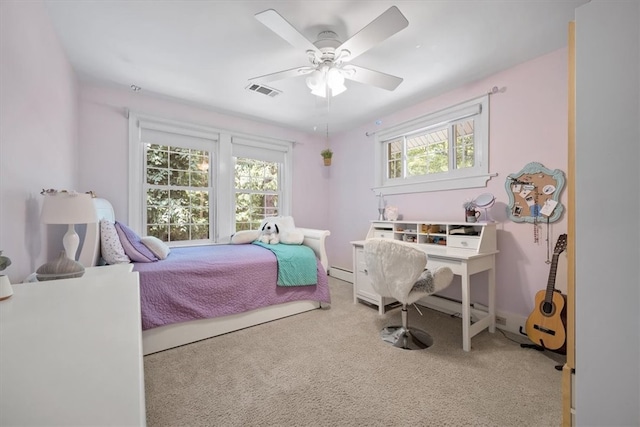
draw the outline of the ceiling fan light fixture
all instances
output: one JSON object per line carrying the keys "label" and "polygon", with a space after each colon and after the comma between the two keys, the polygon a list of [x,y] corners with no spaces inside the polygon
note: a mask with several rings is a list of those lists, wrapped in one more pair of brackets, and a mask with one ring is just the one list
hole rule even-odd
{"label": "ceiling fan light fixture", "polygon": [[339,69],[332,67],[324,66],[312,72],[306,79],[306,83],[312,94],[321,97],[325,98],[329,92],[327,91],[331,90],[330,95],[335,96],[345,91],[346,87],[344,84],[344,77]]}
{"label": "ceiling fan light fixture", "polygon": [[329,85],[329,87],[331,90],[331,94],[332,96],[336,96],[343,92],[347,89],[345,85],[343,84],[339,84],[341,85],[335,85],[333,86]]}
{"label": "ceiling fan light fixture", "polygon": [[346,87],[344,84],[345,79],[340,69],[333,67],[328,70],[326,80],[328,88],[331,89],[331,95],[336,96],[345,91]]}
{"label": "ceiling fan light fixture", "polygon": [[312,94],[321,97],[325,98],[327,95],[327,67],[322,67],[321,69],[317,69],[310,74],[306,79],[306,83]]}
{"label": "ceiling fan light fixture", "polygon": [[319,85],[311,90],[311,93],[316,96],[323,97],[321,98],[326,98],[327,94],[327,87],[324,85]]}
{"label": "ceiling fan light fixture", "polygon": [[326,77],[327,85],[332,89],[336,88],[340,86],[344,86],[344,77],[338,68],[333,67],[328,70]]}
{"label": "ceiling fan light fixture", "polygon": [[320,71],[318,70],[314,70],[306,79],[306,83],[308,87],[312,90],[323,85],[324,85],[324,77]]}

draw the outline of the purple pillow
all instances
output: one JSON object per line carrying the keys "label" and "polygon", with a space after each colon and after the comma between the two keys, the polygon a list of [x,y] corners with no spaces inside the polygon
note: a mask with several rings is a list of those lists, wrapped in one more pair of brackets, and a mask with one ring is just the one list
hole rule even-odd
{"label": "purple pillow", "polygon": [[116,221],[115,226],[121,243],[127,256],[134,262],[154,262],[159,260],[142,242],[139,236],[135,232],[125,225]]}

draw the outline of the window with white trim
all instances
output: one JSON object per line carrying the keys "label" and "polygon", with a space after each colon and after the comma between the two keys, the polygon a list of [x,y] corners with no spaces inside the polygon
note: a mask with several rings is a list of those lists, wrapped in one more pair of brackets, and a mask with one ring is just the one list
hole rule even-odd
{"label": "window with white trim", "polygon": [[376,166],[375,170],[376,178],[375,192],[385,194],[395,194],[432,191],[485,186],[490,176],[488,166],[489,151],[488,106],[488,96],[484,96],[399,125],[376,134]]}
{"label": "window with white trim", "polygon": [[256,228],[263,216],[290,215],[292,142],[226,131],[130,113],[129,226],[142,235],[152,235],[174,245],[226,242],[236,230]]}
{"label": "window with white trim", "polygon": [[166,242],[208,240],[212,237],[210,203],[215,195],[211,182],[209,166],[211,158],[210,151],[178,146],[144,143],[145,171],[143,220],[146,224],[146,235],[157,237]]}
{"label": "window with white trim", "polygon": [[286,151],[280,151],[271,147],[267,150],[260,142],[237,138],[232,138],[235,176],[234,182],[235,204],[235,221],[236,231],[258,229],[262,220],[266,217],[279,215],[280,209],[279,202],[282,198],[282,169],[287,162],[286,157]]}
{"label": "window with white trim", "polygon": [[278,215],[279,182],[279,163],[269,162],[247,158],[237,157],[235,164],[235,207],[236,231],[245,230],[254,230],[258,228],[262,220],[266,217]]}

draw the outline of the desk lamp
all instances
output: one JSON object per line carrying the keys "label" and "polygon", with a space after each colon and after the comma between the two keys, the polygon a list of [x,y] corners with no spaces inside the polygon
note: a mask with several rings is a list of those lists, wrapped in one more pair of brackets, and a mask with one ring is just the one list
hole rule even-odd
{"label": "desk lamp", "polygon": [[74,192],[61,191],[46,193],[41,214],[41,219],[44,224],[68,224],[68,229],[63,239],[63,244],[67,257],[76,261],[76,254],[79,244],[79,237],[75,230],[75,224],[97,223],[98,219],[97,214],[91,194],[82,194]]}

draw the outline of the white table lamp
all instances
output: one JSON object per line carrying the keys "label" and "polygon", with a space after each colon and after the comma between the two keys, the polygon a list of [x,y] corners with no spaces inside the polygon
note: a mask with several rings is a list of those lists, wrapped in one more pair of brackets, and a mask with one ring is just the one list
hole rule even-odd
{"label": "white table lamp", "polygon": [[79,244],[79,237],[75,230],[75,224],[79,224],[94,223],[98,221],[97,212],[91,195],[71,192],[58,192],[45,195],[41,216],[42,222],[46,224],[68,224],[68,229],[63,239],[63,244],[67,257],[73,260],[76,260],[76,254]]}

